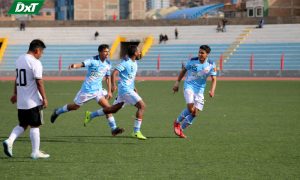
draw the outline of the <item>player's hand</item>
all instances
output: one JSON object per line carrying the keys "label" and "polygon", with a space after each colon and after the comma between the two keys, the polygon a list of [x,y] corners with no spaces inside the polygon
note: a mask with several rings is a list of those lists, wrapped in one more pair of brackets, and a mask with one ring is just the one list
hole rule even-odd
{"label": "player's hand", "polygon": [[178,92],[179,88],[179,83],[180,82],[176,81],[173,87],[173,93],[174,93]]}
{"label": "player's hand", "polygon": [[173,93],[174,93],[178,92],[179,88],[179,87],[174,85],[173,88]]}
{"label": "player's hand", "polygon": [[16,103],[17,101],[17,95],[12,95],[14,96],[11,96],[10,100],[12,104]]}
{"label": "player's hand", "polygon": [[112,93],[116,91],[117,90],[117,86],[113,84],[112,83],[111,91]]}
{"label": "player's hand", "polygon": [[209,95],[210,97],[214,97],[214,92],[210,91],[209,90]]}
{"label": "player's hand", "polygon": [[111,92],[106,95],[106,99],[110,100],[112,97],[113,97]]}
{"label": "player's hand", "polygon": [[43,99],[43,108],[47,108],[48,106],[48,100],[47,99]]}

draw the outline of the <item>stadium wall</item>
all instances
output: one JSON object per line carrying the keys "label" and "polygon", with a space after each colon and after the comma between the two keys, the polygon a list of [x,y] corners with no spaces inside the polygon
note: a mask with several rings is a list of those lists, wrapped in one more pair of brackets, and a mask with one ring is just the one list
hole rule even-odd
{"label": "stadium wall", "polygon": [[[217,25],[219,18],[207,18],[209,19],[186,20],[129,20],[107,21],[50,21],[28,21],[26,24],[27,27],[93,27],[102,26],[106,27],[131,26],[135,27],[142,26],[173,26],[206,25]],[[300,16],[296,16],[294,17],[265,17],[265,24],[300,24]],[[260,18],[230,18],[229,21],[230,25],[255,25],[259,23]],[[19,22],[17,21],[0,21],[0,27],[19,27]]]}

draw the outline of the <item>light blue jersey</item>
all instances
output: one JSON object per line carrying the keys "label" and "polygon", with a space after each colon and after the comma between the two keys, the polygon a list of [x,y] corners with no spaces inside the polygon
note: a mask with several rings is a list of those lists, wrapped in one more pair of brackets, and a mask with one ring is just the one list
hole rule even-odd
{"label": "light blue jersey", "polygon": [[186,71],[187,69],[187,75],[184,84],[184,89],[190,89],[194,91],[192,92],[199,94],[203,94],[206,86],[206,81],[208,76],[216,76],[216,67],[215,63],[207,58],[202,65],[197,57],[194,58],[191,58],[185,66]]}
{"label": "light blue jersey", "polygon": [[134,84],[135,78],[137,71],[137,62],[135,61],[133,61],[129,58],[125,58],[121,63],[116,66],[116,68],[119,72],[119,75],[120,79],[118,83],[118,94],[121,95],[134,91],[135,86]]}
{"label": "light blue jersey", "polygon": [[98,91],[102,89],[102,81],[104,77],[105,76],[109,76],[111,75],[110,68],[111,70],[111,66],[110,61],[107,60],[101,61],[99,55],[96,56],[95,55],[92,59],[88,59],[83,62],[84,66],[86,67],[88,71],[84,82],[82,85],[81,90],[83,92],[89,93],[93,93]]}

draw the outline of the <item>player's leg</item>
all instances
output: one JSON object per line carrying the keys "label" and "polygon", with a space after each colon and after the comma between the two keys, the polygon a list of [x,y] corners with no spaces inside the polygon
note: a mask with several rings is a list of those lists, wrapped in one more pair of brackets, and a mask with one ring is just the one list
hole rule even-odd
{"label": "player's leg", "polygon": [[143,122],[143,117],[146,105],[145,104],[142,99],[136,92],[134,92],[127,94],[125,97],[125,102],[129,104],[135,105],[136,108],[137,106],[136,118],[134,122],[134,126],[132,136],[142,140],[146,140],[147,138],[142,134],[140,128],[141,130],[142,120]]}
{"label": "player's leg", "polygon": [[79,109],[83,104],[92,99],[95,98],[95,94],[87,93],[80,91],[76,94],[76,95],[74,99],[74,103],[67,104],[61,107],[54,109],[54,110],[51,116],[51,121],[53,124],[58,117],[58,116],[64,113],[68,113],[67,112]]}
{"label": "player's leg", "polygon": [[187,104],[187,108],[190,113],[190,114],[185,117],[184,120],[181,125],[182,130],[186,129],[188,126],[192,124],[194,118],[196,117],[198,110],[195,106],[194,103],[189,103],[191,104]]}
{"label": "player's leg", "polygon": [[[106,116],[109,126],[110,126],[112,135],[115,136],[119,134],[122,134],[124,132],[124,128],[121,128],[117,127],[117,126],[114,116],[111,114],[106,114]],[[107,99],[103,98],[102,97],[102,101],[99,101],[100,106],[104,107],[102,108],[107,108],[111,107]],[[120,109],[119,107],[118,111]]]}
{"label": "player's leg", "polygon": [[54,123],[58,116],[64,113],[71,111],[76,110],[80,108],[80,107],[81,106],[74,103],[70,103],[72,104],[67,104],[61,107],[54,109],[54,110],[51,116],[51,122]]}
{"label": "player's leg", "polygon": [[94,118],[99,116],[103,116],[109,114],[115,113],[122,108],[124,104],[123,100],[121,96],[118,96],[114,102],[112,106],[107,106],[97,110],[93,112],[91,112],[87,111],[86,114],[85,122],[89,122],[90,121]]}
{"label": "player's leg", "polygon": [[187,106],[180,114],[174,122],[173,127],[174,133],[178,136],[183,138],[187,137],[183,134],[181,124],[186,118],[187,117],[193,112],[194,108],[194,94],[193,90],[189,89],[185,89],[184,92],[184,96]]}
{"label": "player's leg", "polygon": [[[189,104],[193,104],[194,102],[194,93],[193,91],[189,89],[185,89],[184,92],[184,97],[187,105]],[[192,110],[191,112],[192,108],[188,108],[190,107],[188,105],[187,108],[183,109],[181,113],[179,115],[175,121],[177,122],[175,123],[181,123],[185,118],[187,116],[190,114],[191,114]]]}
{"label": "player's leg", "polygon": [[[112,114],[106,114],[106,116],[109,126],[110,126],[112,135],[115,136],[124,132],[124,129],[122,128],[117,127],[115,120]],[[90,122],[93,118],[99,116],[99,115],[98,111],[92,112],[92,113],[88,111],[86,113],[86,117],[84,123],[85,127],[86,125],[86,124]],[[110,106],[110,105],[107,99],[103,96],[99,99],[98,104],[104,108],[109,108]]]}
{"label": "player's leg", "polygon": [[12,131],[9,137],[9,138],[4,141],[3,142],[4,152],[7,156],[12,157],[13,155],[13,144],[16,139],[27,129],[28,125],[25,118],[27,116],[26,111],[27,110],[18,110],[18,113],[19,125],[16,126]]}
{"label": "player's leg", "polygon": [[188,127],[188,126],[192,125],[194,119],[197,115],[198,112],[203,110],[204,102],[204,98],[203,94],[196,94],[194,97],[194,102],[191,106],[191,104],[189,105],[188,103],[188,108],[191,112],[191,114],[187,116],[181,126],[183,130],[184,129]]}
{"label": "player's leg", "polygon": [[30,137],[32,145],[32,149],[31,158],[34,159],[45,158],[49,158],[50,156],[50,155],[45,153],[42,151],[40,151],[40,131],[39,127],[43,124],[43,113],[42,106],[39,106],[34,108],[33,107],[30,111],[29,110],[30,114],[28,117],[28,121],[30,126],[31,126],[30,131]]}
{"label": "player's leg", "polygon": [[142,124],[144,111],[145,111],[145,104],[141,99],[135,106],[137,107],[136,118],[134,122],[134,129],[133,136],[143,140],[148,139],[142,134],[140,129]]}
{"label": "player's leg", "polygon": [[176,123],[181,123],[185,118],[187,116],[191,113],[188,108],[183,109],[182,111],[176,119],[175,118]]}

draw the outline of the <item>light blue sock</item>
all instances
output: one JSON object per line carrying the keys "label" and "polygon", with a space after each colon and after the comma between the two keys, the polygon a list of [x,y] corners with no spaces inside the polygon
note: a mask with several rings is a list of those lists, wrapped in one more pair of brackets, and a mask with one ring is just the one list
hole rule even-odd
{"label": "light blue sock", "polygon": [[186,110],[185,108],[177,118],[176,122],[179,123],[181,123],[186,117],[186,116],[190,115],[190,113],[188,109],[186,107]]}
{"label": "light blue sock", "polygon": [[69,111],[67,108],[67,104],[65,105],[64,106],[59,108],[56,110],[56,114],[59,115],[61,114]]}
{"label": "light blue sock", "polygon": [[90,116],[91,116],[91,120],[92,119],[96,117],[105,115],[105,112],[104,114],[103,109],[99,109],[99,110],[92,112]]}
{"label": "light blue sock", "polygon": [[187,116],[181,126],[182,129],[184,129],[188,127],[190,125],[191,125],[195,117],[190,114],[190,115]]}
{"label": "light blue sock", "polygon": [[110,126],[111,130],[113,130],[117,128],[117,126],[115,120],[113,116],[112,116],[108,118],[107,118],[109,126]]}
{"label": "light blue sock", "polygon": [[140,132],[140,128],[142,123],[142,119],[135,119],[134,126],[134,133],[138,132],[139,130]]}

